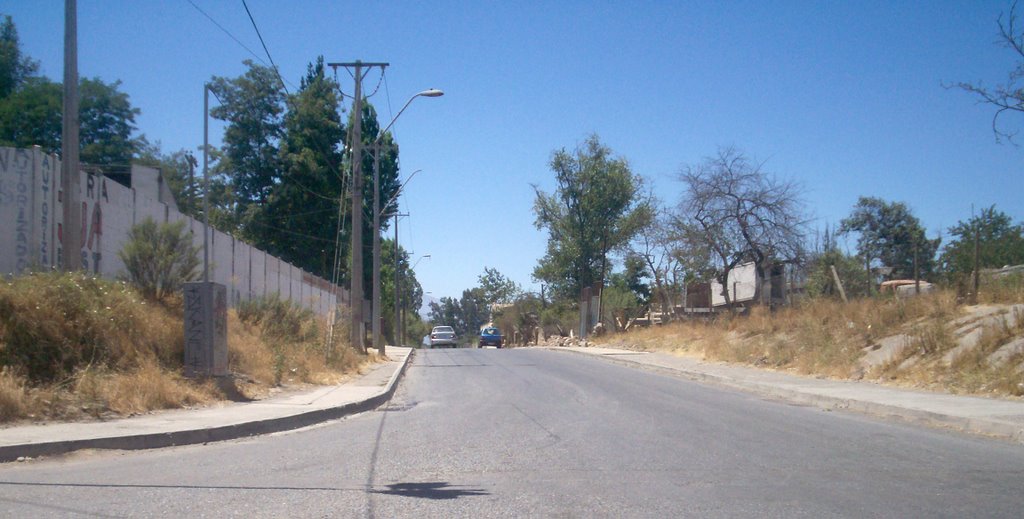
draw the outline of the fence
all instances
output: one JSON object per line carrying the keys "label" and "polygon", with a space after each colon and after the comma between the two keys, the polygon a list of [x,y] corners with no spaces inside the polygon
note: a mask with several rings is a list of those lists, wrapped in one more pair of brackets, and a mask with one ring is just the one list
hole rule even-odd
{"label": "fence", "polygon": [[[0,147],[0,273],[13,275],[32,269],[60,268],[62,253],[60,240],[63,216],[59,159],[36,148],[22,149]],[[124,266],[117,253],[123,247],[131,227],[149,217],[160,223],[184,220],[195,244],[202,247],[203,224],[177,210],[157,169],[132,165],[132,189],[96,173],[81,172],[82,228],[82,249],[80,253],[83,269],[107,278],[116,278],[124,272]],[[231,305],[253,298],[275,294],[326,316],[335,304],[347,301],[347,291],[219,231],[211,230],[210,249],[210,280],[227,285]]]}

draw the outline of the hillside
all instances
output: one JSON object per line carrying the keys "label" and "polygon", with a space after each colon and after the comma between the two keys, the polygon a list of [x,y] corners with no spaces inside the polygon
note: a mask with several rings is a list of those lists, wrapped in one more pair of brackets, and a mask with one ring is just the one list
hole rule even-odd
{"label": "hillside", "polygon": [[228,312],[229,377],[215,379],[183,377],[184,343],[183,306],[179,294],[161,302],[147,300],[129,284],[92,277],[84,273],[49,272],[24,275],[0,282],[0,423],[24,420],[42,421],[49,420],[105,419],[162,409],[210,405],[222,400],[256,400],[271,393],[308,384],[336,384],[376,357],[360,353],[340,342],[325,349],[323,321],[311,312],[276,298],[253,299]]}
{"label": "hillside", "polygon": [[830,300],[814,300],[772,312],[756,307],[749,316],[722,316],[712,321],[677,322],[594,339],[592,343],[620,348],[667,352],[715,361],[734,362],[810,376],[867,381],[955,393],[1003,397],[1024,396],[1024,305],[1019,286],[979,305],[959,305],[954,291],[940,291],[909,299],[874,298],[846,303]]}

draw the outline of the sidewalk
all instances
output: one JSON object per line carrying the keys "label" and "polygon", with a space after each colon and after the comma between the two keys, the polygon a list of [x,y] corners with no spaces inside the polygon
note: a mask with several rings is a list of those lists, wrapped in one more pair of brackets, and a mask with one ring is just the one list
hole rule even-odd
{"label": "sidewalk", "polygon": [[0,429],[0,462],[12,461],[19,458],[61,454],[82,449],[145,449],[219,441],[294,429],[373,409],[388,401],[397,387],[397,382],[412,358],[412,348],[386,346],[386,355],[390,360],[376,364],[369,372],[347,383],[245,403],[234,403],[196,410],[173,410],[103,422],[81,422],[18,426]]}
{"label": "sidewalk", "polygon": [[961,432],[988,436],[1024,444],[1024,401],[992,399],[913,390],[890,387],[859,381],[843,381],[811,378],[741,366],[709,362],[657,352],[641,352],[595,347],[550,347],[547,349],[591,355],[629,366],[644,368],[701,382],[708,382],[757,393],[770,397],[827,409],[846,409],[922,425],[945,428]]}

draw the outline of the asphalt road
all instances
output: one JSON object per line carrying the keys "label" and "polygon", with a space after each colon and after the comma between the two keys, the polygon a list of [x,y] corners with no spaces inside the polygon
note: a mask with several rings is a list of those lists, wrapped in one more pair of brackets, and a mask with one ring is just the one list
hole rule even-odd
{"label": "asphalt road", "polygon": [[0,517],[86,516],[403,517],[1019,517],[1024,509],[1024,446],[874,420],[862,416],[789,405],[577,355],[534,349],[419,350],[395,397],[385,408],[303,430],[232,442],[131,453],[86,452],[59,459],[0,465]]}

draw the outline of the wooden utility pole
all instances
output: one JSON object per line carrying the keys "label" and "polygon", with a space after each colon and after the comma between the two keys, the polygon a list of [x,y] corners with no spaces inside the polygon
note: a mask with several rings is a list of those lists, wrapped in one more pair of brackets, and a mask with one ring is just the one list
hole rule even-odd
{"label": "wooden utility pole", "polygon": [[918,258],[919,254],[919,241],[915,238],[913,250],[913,271],[915,283],[915,294],[920,295],[920,283],[919,260]]}
{"label": "wooden utility pole", "polygon": [[973,285],[971,297],[972,304],[977,304],[978,300],[978,294],[980,286],[980,226],[976,222],[975,229],[973,259]]}
{"label": "wooden utility pole", "polygon": [[840,278],[834,265],[830,265],[831,273],[838,289],[841,297],[844,303],[847,303],[848,301],[843,285]]}
{"label": "wooden utility pole", "polygon": [[364,76],[364,67],[387,67],[389,63],[365,63],[358,61],[349,63],[327,63],[331,68],[344,67],[353,69],[355,82],[353,107],[354,125],[352,136],[352,191],[351,195],[352,227],[350,243],[352,266],[350,275],[351,337],[352,346],[365,352],[365,335],[363,311],[364,294],[363,277],[363,259],[364,253],[362,239],[363,196],[362,159],[362,138],[361,134],[362,118],[362,90],[361,83]]}
{"label": "wooden utility pole", "polygon": [[61,230],[62,266],[66,272],[83,269],[81,258],[81,233],[82,222],[80,192],[79,157],[79,115],[77,53],[77,9],[76,0],[65,0],[65,20],[62,141],[61,182],[63,220]]}

